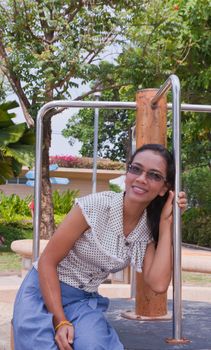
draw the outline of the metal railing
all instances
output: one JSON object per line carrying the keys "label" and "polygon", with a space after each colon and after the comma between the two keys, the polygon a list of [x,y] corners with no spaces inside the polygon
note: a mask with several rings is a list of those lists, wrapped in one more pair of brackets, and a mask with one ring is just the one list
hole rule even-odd
{"label": "metal railing", "polygon": [[[47,111],[54,108],[88,108],[111,109],[136,109],[136,102],[86,101],[63,101],[59,100],[46,103],[39,111],[37,118],[36,141],[35,183],[35,204],[34,227],[33,252],[33,260],[37,260],[39,253],[39,234],[41,218],[41,200],[42,156],[43,128],[43,120],[45,117]],[[180,131],[180,117],[181,111],[204,112],[211,113],[211,106],[205,105],[180,104],[180,83],[178,77],[172,74],[163,85],[152,100],[152,106],[156,104],[159,101],[160,97],[170,89],[172,89],[173,95],[173,104],[169,103],[167,105],[168,110],[173,110],[173,145],[175,160],[176,172],[175,187],[176,197],[181,187],[180,172],[181,174],[181,161],[180,156],[181,152]],[[175,218],[174,223],[174,275],[173,279],[174,283],[173,294],[173,337],[177,340],[181,339],[182,328],[181,327],[181,262],[181,224],[180,211],[177,205],[174,203]]]}
{"label": "metal railing", "polygon": [[181,95],[180,82],[177,76],[171,75],[163,85],[155,96],[151,102],[152,106],[156,105],[159,100],[168,90],[172,89],[173,101],[172,107],[173,117],[173,152],[175,163],[175,186],[174,209],[173,234],[173,265],[174,269],[173,276],[173,339],[179,340],[182,339],[182,309],[181,286],[181,213],[176,201],[178,194],[181,190],[181,112],[180,101]]}

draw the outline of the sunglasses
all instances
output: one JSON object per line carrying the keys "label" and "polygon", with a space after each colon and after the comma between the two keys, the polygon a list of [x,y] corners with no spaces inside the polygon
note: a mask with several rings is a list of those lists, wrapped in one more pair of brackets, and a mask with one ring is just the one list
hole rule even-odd
{"label": "sunglasses", "polygon": [[143,174],[144,173],[146,174],[146,178],[150,181],[160,182],[162,181],[166,182],[166,178],[162,175],[161,174],[154,171],[144,171],[142,167],[138,166],[139,165],[130,164],[128,167],[128,172],[135,175],[139,176]]}

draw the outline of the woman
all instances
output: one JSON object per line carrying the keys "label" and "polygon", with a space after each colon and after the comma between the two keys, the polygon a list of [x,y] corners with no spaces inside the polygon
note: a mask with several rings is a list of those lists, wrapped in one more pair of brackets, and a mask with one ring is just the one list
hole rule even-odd
{"label": "woman", "polygon": [[[108,299],[99,295],[97,291],[98,286],[106,279],[109,273],[118,271],[130,264],[134,265],[137,271],[142,271],[146,283],[157,293],[166,291],[171,280],[172,260],[172,204],[174,196],[174,164],[172,155],[161,145],[149,144],[138,149],[133,156],[127,170],[124,193],[116,193],[109,191],[87,196],[77,200],[75,205],[58,228],[48,244],[39,261],[26,277],[17,295],[14,310],[13,324],[14,328],[15,350],[37,349],[48,350],[53,349],[66,350],[123,350],[123,347],[115,331],[107,321],[103,313],[108,308]],[[181,192],[177,200],[180,208],[184,209],[186,205],[186,198],[185,193]]]}

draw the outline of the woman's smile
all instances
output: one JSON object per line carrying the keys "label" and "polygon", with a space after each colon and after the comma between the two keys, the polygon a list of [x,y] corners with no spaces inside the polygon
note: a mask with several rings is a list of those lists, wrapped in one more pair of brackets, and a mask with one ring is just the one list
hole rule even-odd
{"label": "woman's smile", "polygon": [[144,194],[148,192],[146,189],[140,186],[136,185],[133,185],[131,186],[134,192],[141,195],[142,194]]}

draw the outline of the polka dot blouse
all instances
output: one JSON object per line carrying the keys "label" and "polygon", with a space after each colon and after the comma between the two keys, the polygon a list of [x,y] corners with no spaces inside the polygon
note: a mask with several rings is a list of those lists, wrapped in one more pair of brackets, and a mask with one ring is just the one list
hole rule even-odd
{"label": "polka dot blouse", "polygon": [[89,195],[76,200],[76,204],[80,207],[85,218],[90,228],[86,230],[82,236],[77,241],[66,257],[60,262],[57,269],[60,281],[64,282],[74,287],[83,289],[88,292],[93,292],[97,291],[98,287],[110,274],[121,270],[130,264],[134,265],[137,271],[141,272],[146,247],[150,239],[150,231],[147,224],[146,211],[143,214],[134,230],[126,237],[123,235],[123,193],[116,193],[111,191],[107,191]]}

